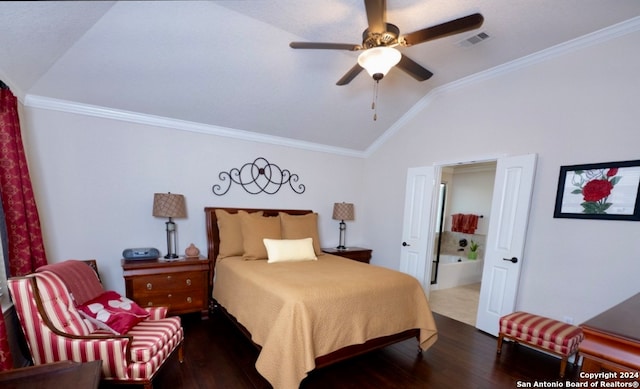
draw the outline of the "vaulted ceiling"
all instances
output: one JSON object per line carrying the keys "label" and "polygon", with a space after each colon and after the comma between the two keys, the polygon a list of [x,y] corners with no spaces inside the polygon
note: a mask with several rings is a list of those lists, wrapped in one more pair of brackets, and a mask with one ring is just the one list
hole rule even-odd
{"label": "vaulted ceiling", "polygon": [[[87,107],[97,110],[168,119],[207,131],[235,136],[255,136],[360,152],[369,148],[431,92],[518,61],[626,21],[635,23],[640,14],[640,0],[547,0],[525,1],[501,0],[484,1],[458,0],[387,0],[387,22],[395,24],[405,34],[474,13],[482,13],[485,23],[477,29],[399,50],[435,75],[421,83],[395,67],[379,82],[377,120],[373,121],[374,82],[364,70],[345,87],[335,84],[357,61],[358,52],[334,50],[296,50],[289,47],[291,41],[331,42],[361,44],[363,31],[368,24],[363,0],[245,0],[226,1],[0,1],[0,78],[25,102]],[[487,35],[487,39],[471,44],[479,32]]]}

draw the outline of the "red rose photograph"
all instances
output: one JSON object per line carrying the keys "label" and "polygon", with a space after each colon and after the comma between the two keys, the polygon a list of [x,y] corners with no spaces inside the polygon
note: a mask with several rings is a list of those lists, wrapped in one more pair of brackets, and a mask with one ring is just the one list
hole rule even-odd
{"label": "red rose photograph", "polygon": [[638,192],[640,185],[640,161],[626,161],[622,162],[603,163],[584,165],[561,166],[554,217],[561,218],[604,219],[617,220],[640,220],[640,215],[638,203]]}

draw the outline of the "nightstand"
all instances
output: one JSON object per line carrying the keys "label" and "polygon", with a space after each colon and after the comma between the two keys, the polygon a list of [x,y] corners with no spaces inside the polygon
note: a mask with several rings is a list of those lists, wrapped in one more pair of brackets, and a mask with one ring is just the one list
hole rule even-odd
{"label": "nightstand", "polygon": [[364,248],[358,247],[349,247],[345,249],[329,248],[322,248],[322,251],[326,253],[344,257],[361,262],[368,263],[370,262],[372,250]]}
{"label": "nightstand", "polygon": [[210,261],[204,257],[192,258],[182,258],[172,261],[150,260],[122,260],[122,265],[127,297],[142,307],[157,306],[169,306],[169,313],[174,315],[200,311],[203,319],[208,319]]}

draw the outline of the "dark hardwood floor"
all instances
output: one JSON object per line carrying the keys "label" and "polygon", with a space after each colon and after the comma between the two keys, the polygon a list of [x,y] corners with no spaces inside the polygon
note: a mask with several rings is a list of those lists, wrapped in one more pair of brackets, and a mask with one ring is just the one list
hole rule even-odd
{"label": "dark hardwood floor", "polygon": [[[439,339],[432,348],[421,354],[417,353],[417,341],[412,339],[313,372],[302,382],[301,389],[352,388],[356,389],[407,388],[508,388],[525,387],[517,381],[532,383],[536,381],[557,382],[576,381],[578,373],[577,368],[569,363],[565,379],[558,378],[560,359],[525,347],[506,343],[500,358],[496,357],[496,339],[468,325],[434,313],[439,332]],[[185,331],[185,359],[183,365],[179,364],[176,357],[172,357],[154,380],[154,389],[195,388],[236,388],[240,389],[271,388],[268,382],[259,375],[254,366],[258,353],[249,341],[219,312],[214,312],[209,320],[201,321],[198,315],[183,316],[183,324]]]}

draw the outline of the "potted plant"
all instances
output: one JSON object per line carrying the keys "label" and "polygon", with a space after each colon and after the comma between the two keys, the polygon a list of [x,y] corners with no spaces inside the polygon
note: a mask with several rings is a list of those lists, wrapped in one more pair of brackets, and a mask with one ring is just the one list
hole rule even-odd
{"label": "potted plant", "polygon": [[477,259],[478,252],[477,251],[479,246],[478,243],[471,239],[469,247],[468,259],[473,259],[473,260]]}

